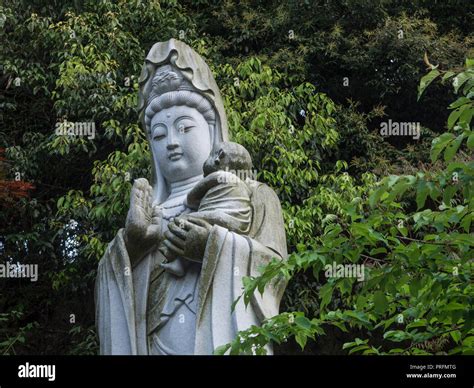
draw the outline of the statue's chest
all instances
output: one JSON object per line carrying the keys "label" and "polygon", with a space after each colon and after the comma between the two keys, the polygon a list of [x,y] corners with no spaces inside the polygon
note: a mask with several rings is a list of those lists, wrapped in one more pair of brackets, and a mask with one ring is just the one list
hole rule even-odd
{"label": "statue's chest", "polygon": [[[150,335],[165,324],[175,324],[177,320],[184,319],[189,320],[176,313],[178,307],[184,302],[187,312],[194,316],[195,312],[193,307],[195,303],[194,299],[196,286],[200,270],[199,266],[193,265],[188,270],[185,276],[181,278],[177,278],[164,271],[161,267],[157,266],[151,275],[148,298],[147,319],[147,333]],[[168,223],[178,216],[189,213],[190,209],[175,201],[167,201],[160,205],[157,210],[160,216],[163,227],[166,231]],[[168,323],[168,320],[174,321]],[[179,305],[176,301],[180,301]]]}
{"label": "statue's chest", "polygon": [[162,215],[163,219],[166,223],[170,222],[173,218],[180,216],[180,215],[189,213],[189,209],[182,205],[179,205],[179,206],[167,208],[162,208]]}
{"label": "statue's chest", "polygon": [[181,215],[189,213],[190,209],[183,205],[183,199],[179,198],[179,199],[168,200],[161,204],[157,206],[157,209],[162,218],[162,219],[166,226],[172,219]]}

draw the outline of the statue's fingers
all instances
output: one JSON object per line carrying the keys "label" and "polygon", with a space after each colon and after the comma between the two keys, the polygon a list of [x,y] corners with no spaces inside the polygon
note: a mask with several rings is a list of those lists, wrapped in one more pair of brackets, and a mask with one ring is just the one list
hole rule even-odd
{"label": "statue's fingers", "polygon": [[173,222],[177,225],[182,224],[185,219],[183,216],[178,216],[180,217],[175,217],[172,219],[172,223]]}
{"label": "statue's fingers", "polygon": [[188,219],[182,216],[180,217],[178,217],[173,220],[175,225],[182,229],[187,230],[193,226],[186,220]]}
{"label": "statue's fingers", "polygon": [[171,241],[167,240],[164,240],[163,243],[168,249],[180,256],[184,256],[184,250],[174,245]]}
{"label": "statue's fingers", "polygon": [[143,184],[145,180],[145,178],[136,178],[134,181],[135,184],[138,185],[143,185]]}
{"label": "statue's fingers", "polygon": [[196,225],[201,227],[206,228],[208,227],[209,223],[207,222],[202,219],[195,217],[191,216],[187,216],[189,217],[187,218],[189,222]]}
{"label": "statue's fingers", "polygon": [[140,184],[141,186],[140,181],[140,179],[136,179],[133,181],[132,190],[132,191],[136,191],[139,190]]}
{"label": "statue's fingers", "polygon": [[185,222],[184,220],[184,223],[183,228],[187,231],[188,231],[192,230],[196,228],[196,225],[186,220]]}
{"label": "statue's fingers", "polygon": [[158,248],[158,251],[162,253],[165,257],[166,256],[167,248],[167,247],[162,244],[162,246],[161,244]]}
{"label": "statue's fingers", "polygon": [[144,192],[144,206],[147,212],[150,216],[151,218],[152,212],[151,201],[151,197],[149,192],[150,191],[146,190]]}
{"label": "statue's fingers", "polygon": [[143,207],[143,202],[142,195],[140,191],[137,191],[133,193],[132,202],[133,200],[133,205],[136,206]]}
{"label": "statue's fingers", "polygon": [[151,198],[153,193],[153,191],[151,185],[148,184],[146,190],[147,193],[149,198]]}
{"label": "statue's fingers", "polygon": [[138,186],[134,185],[132,189],[131,196],[133,198],[138,199],[140,196],[141,191]]}
{"label": "statue's fingers", "polygon": [[147,179],[143,178],[137,178],[136,180],[135,178],[134,184],[138,189],[143,190],[149,185]]}
{"label": "statue's fingers", "polygon": [[130,197],[130,205],[129,212],[133,212],[137,203],[137,199],[134,193],[132,193]]}
{"label": "statue's fingers", "polygon": [[143,203],[147,198],[147,194],[149,185],[147,180],[143,178],[138,178],[140,179],[135,180],[134,187],[133,187],[137,198]]}
{"label": "statue's fingers", "polygon": [[173,234],[178,236],[179,237],[184,240],[186,240],[187,232],[175,224],[174,223],[170,223],[169,222],[168,227]]}
{"label": "statue's fingers", "polygon": [[170,262],[170,258],[172,258],[171,252],[167,247],[163,245],[158,248],[159,252],[165,257],[167,262]]}
{"label": "statue's fingers", "polygon": [[160,225],[152,224],[148,226],[147,230],[147,234],[146,238],[150,240],[157,239],[160,234],[161,230],[161,226]]}
{"label": "statue's fingers", "polygon": [[184,248],[185,244],[185,239],[183,239],[173,233],[169,231],[166,231],[164,235],[165,235],[166,239],[167,239],[180,248]]}
{"label": "statue's fingers", "polygon": [[159,220],[161,218],[161,214],[162,212],[160,207],[155,205],[156,206],[152,206],[152,219],[155,220]]}
{"label": "statue's fingers", "polygon": [[137,189],[135,194],[136,200],[136,204],[142,208],[151,219],[152,208],[151,205],[151,200],[150,196],[146,187],[142,185]]}

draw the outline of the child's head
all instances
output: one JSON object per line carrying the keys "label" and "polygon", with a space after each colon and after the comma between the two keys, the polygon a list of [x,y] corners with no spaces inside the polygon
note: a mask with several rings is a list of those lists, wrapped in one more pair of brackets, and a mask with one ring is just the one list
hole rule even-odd
{"label": "child's head", "polygon": [[252,161],[250,155],[246,149],[238,143],[230,142],[222,142],[217,145],[215,150],[204,163],[203,168],[204,175],[206,176],[212,173],[220,170],[249,171],[252,169]]}

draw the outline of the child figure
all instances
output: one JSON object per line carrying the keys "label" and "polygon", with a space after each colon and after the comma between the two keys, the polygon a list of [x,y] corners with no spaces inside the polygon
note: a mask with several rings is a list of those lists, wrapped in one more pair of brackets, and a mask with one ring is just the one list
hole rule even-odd
{"label": "child figure", "polygon": [[[251,157],[246,149],[239,144],[231,142],[222,142],[216,150],[206,161],[203,166],[204,178],[196,184],[188,194],[185,204],[192,211],[189,216],[205,220],[212,225],[218,225],[224,227],[230,231],[248,235],[252,219],[251,193],[246,183],[239,178],[235,173],[249,174],[252,167]],[[174,257],[163,243],[159,249],[164,253],[168,261],[160,265],[167,270],[181,277],[184,272],[186,263],[182,258]]]}

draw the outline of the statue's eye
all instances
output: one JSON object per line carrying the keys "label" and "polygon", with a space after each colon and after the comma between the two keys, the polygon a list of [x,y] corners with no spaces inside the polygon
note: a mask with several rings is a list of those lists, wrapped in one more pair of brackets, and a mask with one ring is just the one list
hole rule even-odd
{"label": "statue's eye", "polygon": [[182,121],[184,122],[180,122],[177,126],[177,129],[179,133],[184,133],[188,132],[195,127],[194,123],[193,123],[189,121]]}
{"label": "statue's eye", "polygon": [[163,133],[162,135],[158,135],[154,136],[153,140],[157,141],[161,140],[165,138],[165,136]]}
{"label": "statue's eye", "polygon": [[153,140],[158,141],[164,139],[166,136],[166,129],[161,126],[156,126],[153,131]]}

